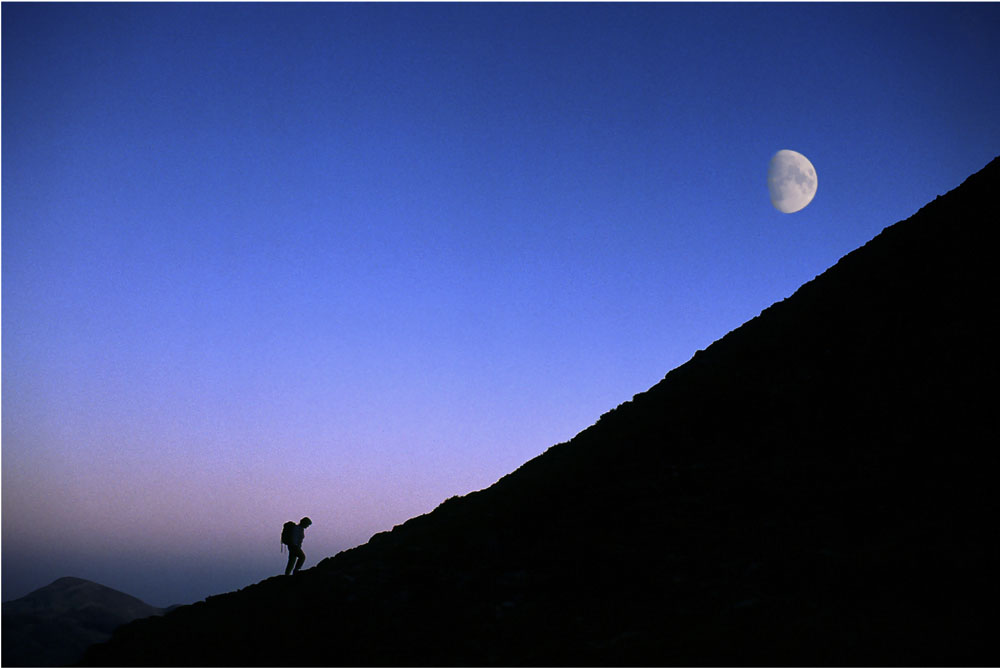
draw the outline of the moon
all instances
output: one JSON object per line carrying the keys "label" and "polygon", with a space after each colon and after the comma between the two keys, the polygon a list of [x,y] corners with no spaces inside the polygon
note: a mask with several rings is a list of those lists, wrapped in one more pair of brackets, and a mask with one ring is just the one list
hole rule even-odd
{"label": "moon", "polygon": [[813,199],[817,190],[818,181],[815,168],[805,156],[795,151],[784,149],[774,154],[769,163],[767,180],[771,201],[774,207],[784,213],[794,213],[806,207]]}

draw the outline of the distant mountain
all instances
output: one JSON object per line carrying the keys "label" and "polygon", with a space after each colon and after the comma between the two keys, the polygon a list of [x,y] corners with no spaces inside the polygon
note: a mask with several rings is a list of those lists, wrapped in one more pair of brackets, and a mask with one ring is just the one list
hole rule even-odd
{"label": "distant mountain", "polygon": [[446,501],[436,509],[291,577],[278,577],[154,618],[129,623],[85,655],[88,665],[942,665],[996,665],[1000,660],[997,638],[997,393],[998,365],[997,226],[1000,221],[1000,158],[944,197],[939,197],[909,219],[891,226],[812,281],[675,369],[654,387],[608,413],[569,442],[555,446],[485,490]]}
{"label": "distant mountain", "polygon": [[79,660],[88,645],[107,640],[116,627],[139,618],[163,614],[165,610],[148,605],[136,598],[102,585],[79,578],[64,577],[21,598],[2,604],[2,663],[6,666],[50,666],[69,665]]}

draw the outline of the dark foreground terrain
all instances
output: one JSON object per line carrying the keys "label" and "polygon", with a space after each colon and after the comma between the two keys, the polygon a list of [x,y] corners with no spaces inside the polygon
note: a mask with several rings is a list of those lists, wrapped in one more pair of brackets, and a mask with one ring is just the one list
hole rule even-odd
{"label": "dark foreground terrain", "polygon": [[996,160],[960,187],[889,228],[786,299],[710,346],[567,443],[555,446],[486,490],[455,499],[291,578],[280,577],[119,629],[109,643],[91,648],[85,660],[93,665],[420,665],[769,664],[998,665],[997,528],[997,246],[1000,161]]}

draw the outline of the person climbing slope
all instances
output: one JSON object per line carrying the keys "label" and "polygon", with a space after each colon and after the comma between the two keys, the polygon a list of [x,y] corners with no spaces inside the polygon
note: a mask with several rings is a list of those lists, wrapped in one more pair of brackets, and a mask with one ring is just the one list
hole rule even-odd
{"label": "person climbing slope", "polygon": [[306,558],[301,546],[304,539],[304,532],[312,523],[311,519],[307,517],[303,517],[298,524],[290,521],[285,523],[282,530],[281,539],[282,544],[288,546],[289,557],[285,571],[285,575],[289,575],[298,572],[302,566]]}

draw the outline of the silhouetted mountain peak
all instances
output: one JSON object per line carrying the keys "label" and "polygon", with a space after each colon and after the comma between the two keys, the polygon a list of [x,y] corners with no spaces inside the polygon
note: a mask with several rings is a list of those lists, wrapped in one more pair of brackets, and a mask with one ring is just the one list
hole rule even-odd
{"label": "silhouetted mountain peak", "polygon": [[63,577],[22,597],[2,604],[3,622],[3,664],[8,665],[64,665],[80,658],[85,648],[91,644],[106,640],[114,629],[124,623],[144,617],[163,614],[164,610],[149,605],[134,597],[98,583],[75,577]]}
{"label": "silhouetted mountain peak", "polygon": [[293,577],[279,577],[118,629],[112,641],[87,653],[89,664],[395,665],[948,664],[994,663],[995,588],[994,394],[983,382],[997,377],[998,325],[993,239],[1000,212],[1000,159],[959,186],[883,232],[781,301],[669,372],[661,382],[614,409],[567,443],[556,445],[485,490],[445,501],[433,512],[408,521]]}
{"label": "silhouetted mountain peak", "polygon": [[105,609],[123,617],[132,618],[157,614],[161,610],[149,605],[137,598],[98,583],[75,577],[62,577],[50,584],[32,592],[22,598],[2,604],[5,613],[11,612],[52,615],[98,607]]}

